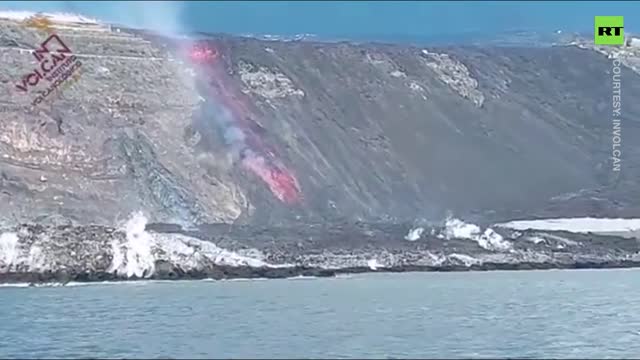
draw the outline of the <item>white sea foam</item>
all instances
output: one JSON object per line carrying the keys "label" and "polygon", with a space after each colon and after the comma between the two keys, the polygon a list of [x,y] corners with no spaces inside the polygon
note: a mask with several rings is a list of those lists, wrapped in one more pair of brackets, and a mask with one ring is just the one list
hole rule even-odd
{"label": "white sea foam", "polygon": [[[71,282],[63,283],[57,282],[35,283],[0,283],[0,288],[18,288],[35,287],[39,288],[58,287],[78,287],[93,286],[110,285],[143,286],[158,283],[172,283],[172,280],[139,280],[133,281],[112,281],[90,282]],[[182,280],[185,281],[200,281],[198,280]]]}
{"label": "white sea foam", "polygon": [[31,284],[29,283],[0,283],[0,288],[25,288],[31,286]]}
{"label": "white sea foam", "polygon": [[561,218],[549,219],[527,220],[520,220],[497,224],[494,226],[518,230],[524,230],[531,229],[536,230],[559,231],[564,231],[580,233],[585,233],[590,232],[594,233],[603,232],[623,232],[640,230],[640,219],[634,218],[597,218],[585,217],[583,218]]}
{"label": "white sea foam", "polygon": [[216,282],[218,281],[227,282],[251,282],[262,281],[271,280],[268,278],[234,278],[230,279],[223,279],[219,280],[211,279],[204,279],[200,281]]}
{"label": "white sea foam", "polygon": [[465,223],[464,221],[454,218],[448,218],[445,223],[444,238],[449,239],[457,238],[464,239],[469,239],[477,242],[479,246],[485,249],[495,251],[506,251],[512,249],[512,244],[506,240],[492,229],[488,227],[483,233],[480,227],[474,224]]}
{"label": "white sea foam", "polygon": [[288,278],[285,280],[314,280],[319,279],[322,277],[315,276],[311,276],[299,275],[297,276]]}

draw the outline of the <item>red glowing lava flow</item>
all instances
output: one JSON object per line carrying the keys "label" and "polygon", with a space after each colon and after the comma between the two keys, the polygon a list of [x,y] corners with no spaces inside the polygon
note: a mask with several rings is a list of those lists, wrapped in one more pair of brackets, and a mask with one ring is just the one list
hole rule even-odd
{"label": "red glowing lava flow", "polygon": [[[275,157],[275,153],[251,130],[251,122],[246,105],[233,97],[232,93],[224,85],[224,72],[216,67],[219,53],[216,49],[204,44],[195,44],[189,51],[189,57],[194,64],[200,65],[203,74],[207,79],[209,94],[206,95],[213,97],[232,114],[235,124],[245,135],[247,149],[251,150],[242,160],[243,165],[266,183],[272,193],[281,201],[288,204],[294,204],[302,200],[301,192],[296,177]],[[261,155],[266,153],[268,160]]]}
{"label": "red glowing lava flow", "polygon": [[208,85],[209,96],[214,98],[233,114],[234,121],[236,126],[242,129],[244,134],[247,135],[247,143],[252,150],[259,150],[271,159],[276,160],[276,152],[274,148],[264,143],[260,137],[251,129],[258,124],[250,120],[248,107],[239,99],[233,94],[239,92],[229,88],[225,85],[230,82],[222,68],[218,64],[219,54],[218,50],[205,43],[198,43],[190,48],[188,52],[192,62],[201,66],[201,72]]}
{"label": "red glowing lava flow", "polygon": [[197,45],[193,45],[189,52],[189,56],[194,63],[201,64],[212,64],[218,57],[218,53],[216,49],[201,45],[195,44]]}
{"label": "red glowing lava flow", "polygon": [[243,160],[243,165],[247,168],[252,171],[266,183],[274,195],[281,201],[288,204],[294,204],[300,200],[300,190],[296,178],[286,169],[281,169],[277,167],[269,166],[266,164],[264,158],[260,157],[248,157]]}

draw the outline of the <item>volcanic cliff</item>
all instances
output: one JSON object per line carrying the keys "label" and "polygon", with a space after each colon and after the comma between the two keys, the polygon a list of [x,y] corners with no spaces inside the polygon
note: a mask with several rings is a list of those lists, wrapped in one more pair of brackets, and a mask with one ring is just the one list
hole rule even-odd
{"label": "volcanic cliff", "polygon": [[[454,267],[495,262],[506,264],[543,263],[532,267],[636,266],[639,244],[615,237],[471,229],[467,236],[468,225],[445,219],[450,214],[485,225],[518,218],[591,216],[598,217],[637,216],[640,211],[636,179],[640,172],[640,102],[639,49],[634,46],[601,48],[580,39],[553,46],[483,46],[422,47],[396,44],[264,40],[224,35],[173,38],[92,22],[0,19],[0,114],[0,217],[6,232],[0,240],[0,271],[16,281],[46,271],[54,279],[68,279],[67,269],[73,268],[76,280],[94,274],[149,276],[161,268],[164,274],[225,277],[229,254],[217,246],[238,252],[259,249],[265,262],[237,261],[230,266],[289,264],[294,270],[272,270],[281,276],[309,273],[310,269],[377,267]],[[147,239],[146,220],[133,232],[111,228],[137,211],[143,211],[155,231],[179,233],[193,240],[143,240],[145,254],[133,253],[130,243]],[[417,218],[436,227],[411,229]]]}
{"label": "volcanic cliff", "polygon": [[[494,47],[421,48],[398,45],[267,41],[219,35],[198,42],[170,39],[98,24],[55,24],[49,33],[12,20],[0,21],[1,91],[2,120],[0,124],[1,176],[0,212],[9,220],[23,222],[109,223],[136,210],[146,210],[153,221],[182,223],[241,222],[277,223],[304,220],[366,219],[402,221],[417,218],[442,219],[447,212],[466,217],[506,219],[525,215],[608,216],[637,211],[638,141],[640,75],[626,66],[622,67],[622,124],[623,132],[621,171],[612,171],[612,60],[599,52],[571,45],[540,48]],[[82,64],[74,83],[34,107],[34,91],[24,93],[15,87],[37,64],[31,52],[53,32],[58,35]]]}

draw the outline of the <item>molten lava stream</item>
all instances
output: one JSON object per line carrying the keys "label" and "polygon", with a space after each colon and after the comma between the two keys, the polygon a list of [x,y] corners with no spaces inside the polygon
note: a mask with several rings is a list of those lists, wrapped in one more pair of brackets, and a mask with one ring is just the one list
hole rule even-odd
{"label": "molten lava stream", "polygon": [[254,173],[266,183],[273,194],[281,201],[288,204],[292,204],[297,203],[301,200],[301,196],[298,184],[296,179],[286,168],[282,169],[275,167],[269,167],[263,158],[254,156],[243,159],[243,165]]}
{"label": "molten lava stream", "polygon": [[202,71],[207,79],[209,94],[200,94],[211,96],[217,99],[231,112],[233,120],[245,135],[249,151],[247,156],[242,160],[242,164],[266,183],[274,196],[284,203],[293,204],[301,201],[301,192],[295,176],[283,166],[268,164],[264,158],[257,153],[267,153],[271,159],[275,159],[274,151],[264,144],[251,128],[247,108],[243,103],[237,100],[225,86],[224,72],[215,65],[219,55],[217,49],[206,44],[194,44],[189,51],[190,59],[196,64],[201,65]]}

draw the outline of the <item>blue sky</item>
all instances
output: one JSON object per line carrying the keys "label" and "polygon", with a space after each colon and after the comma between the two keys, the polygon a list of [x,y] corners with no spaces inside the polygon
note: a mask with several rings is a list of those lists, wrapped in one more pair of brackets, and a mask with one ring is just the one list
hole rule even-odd
{"label": "blue sky", "polygon": [[614,1],[580,2],[551,1],[545,2],[514,2],[510,1],[488,2],[402,2],[398,1],[362,2],[299,1],[175,2],[145,2],[137,5],[132,2],[54,1],[2,1],[0,9],[24,9],[29,10],[78,12],[115,22],[132,25],[141,22],[140,18],[161,25],[167,22],[165,16],[179,17],[181,24],[189,24],[190,30],[214,32],[278,34],[285,35],[301,33],[311,33],[323,36],[345,36],[366,37],[380,35],[432,36],[438,34],[453,34],[469,32],[492,34],[513,30],[554,31],[560,29],[567,31],[592,31],[594,15],[625,15],[625,28],[629,31],[640,28],[640,2],[618,2]]}

